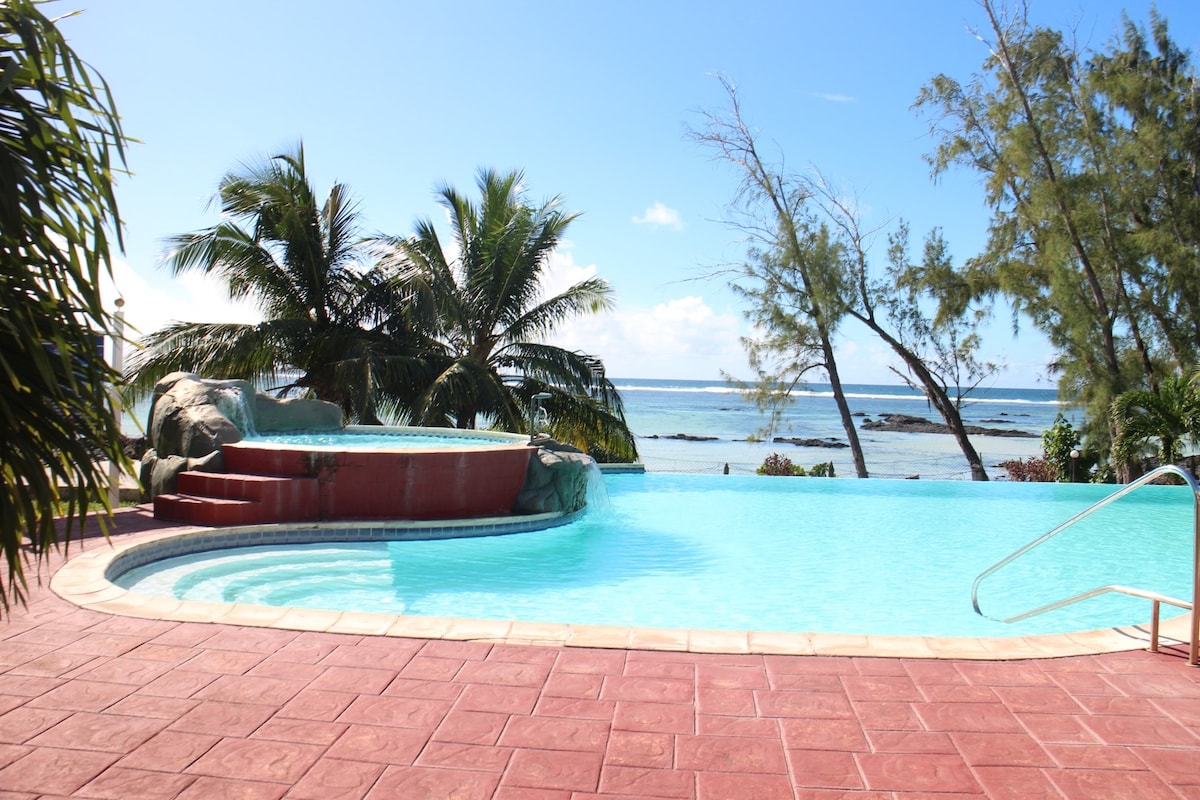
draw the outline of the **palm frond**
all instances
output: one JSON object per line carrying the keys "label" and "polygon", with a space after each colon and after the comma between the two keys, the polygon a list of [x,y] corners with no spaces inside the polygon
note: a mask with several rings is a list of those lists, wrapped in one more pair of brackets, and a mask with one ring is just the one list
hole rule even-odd
{"label": "palm frond", "polygon": [[593,277],[575,284],[559,294],[526,309],[510,323],[505,332],[505,338],[518,341],[523,339],[538,338],[549,334],[559,325],[566,321],[586,315],[604,312],[613,309],[613,293],[610,285],[604,279]]}
{"label": "palm frond", "polygon": [[1200,435],[1200,399],[1189,376],[1173,376],[1163,380],[1157,391],[1133,390],[1122,393],[1112,402],[1111,411],[1117,432],[1113,445],[1113,456],[1121,460],[1130,460],[1141,456],[1156,439],[1161,463],[1176,463],[1182,455],[1181,443],[1187,439],[1194,443]]}
{"label": "palm frond", "polygon": [[178,371],[192,372],[210,377],[277,382],[281,372],[294,365],[278,362],[278,342],[286,333],[280,326],[267,323],[256,325],[229,323],[204,323],[174,322],[146,336],[141,349],[130,357],[127,390],[129,401],[135,403],[148,396],[157,382],[167,374]]}
{"label": "palm frond", "polygon": [[[0,550],[7,570],[0,572],[0,611],[8,611],[11,601],[24,601],[27,568],[42,564],[43,555],[61,542],[56,516],[66,514],[62,541],[67,542],[93,518],[107,531],[108,477],[99,460],[108,459],[129,469],[109,388],[121,380],[98,352],[95,339],[113,334],[114,318],[104,309],[100,279],[111,270],[110,245],[122,246],[119,218],[112,177],[123,168],[125,137],[106,82],[75,53],[66,38],[33,0],[8,0],[0,5],[0,248],[0,456]],[[26,536],[34,546],[34,556],[21,547]]]}
{"label": "palm frond", "polygon": [[622,413],[595,397],[563,390],[553,385],[530,380],[522,383],[518,390],[519,395],[530,397],[536,392],[548,393],[552,397],[541,402],[541,406],[548,414],[551,434],[556,440],[575,446],[603,461],[635,461],[638,455],[635,438],[627,426]]}

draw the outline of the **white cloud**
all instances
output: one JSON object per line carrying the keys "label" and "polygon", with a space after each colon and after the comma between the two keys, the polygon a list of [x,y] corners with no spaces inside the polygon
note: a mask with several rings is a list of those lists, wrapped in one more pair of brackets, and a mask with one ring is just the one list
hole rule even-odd
{"label": "white cloud", "polygon": [[595,277],[597,273],[597,268],[595,264],[584,266],[575,263],[573,254],[569,251],[570,242],[564,242],[562,246],[550,255],[541,279],[542,298],[549,298],[561,293],[577,283]]}
{"label": "white cloud", "polygon": [[745,375],[747,370],[744,354],[739,341],[742,323],[739,314],[715,312],[701,297],[688,296],[669,300],[651,307],[619,306],[613,312],[570,321],[559,327],[553,338],[555,345],[584,352],[602,359],[610,377],[629,378],[719,379],[722,371]]}
{"label": "white cloud", "polygon": [[854,103],[858,101],[856,97],[835,93],[827,93],[819,92],[814,94],[817,98],[836,103]]}
{"label": "white cloud", "polygon": [[[843,340],[836,344],[835,349],[839,375],[843,383],[866,384],[895,384],[901,382],[901,378],[892,371],[890,367],[899,364],[899,360],[891,350],[882,342],[865,334],[863,340]],[[823,376],[814,380],[818,382],[827,382],[827,377]]]}
{"label": "white cloud", "polygon": [[642,216],[636,216],[631,219],[636,224],[646,224],[658,227],[666,227],[676,230],[682,230],[684,225],[679,212],[660,202],[655,202],[652,206],[648,207]]}
{"label": "white cloud", "polygon": [[105,281],[101,291],[107,307],[112,311],[117,296],[125,300],[124,310],[129,333],[134,340],[159,329],[171,321],[256,323],[262,320],[261,312],[252,304],[243,301],[235,302],[230,300],[224,284],[217,280],[199,273],[189,273],[174,279],[163,288],[154,286],[124,261],[116,260],[113,265],[113,279]]}

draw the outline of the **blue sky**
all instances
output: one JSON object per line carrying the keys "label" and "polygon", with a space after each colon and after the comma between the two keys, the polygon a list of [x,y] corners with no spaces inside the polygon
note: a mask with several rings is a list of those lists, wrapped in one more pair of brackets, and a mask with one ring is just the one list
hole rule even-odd
{"label": "blue sky", "polygon": [[[288,150],[303,139],[310,176],[321,195],[335,182],[346,183],[361,205],[367,232],[408,234],[419,217],[442,218],[433,193],[442,182],[472,193],[478,168],[523,169],[531,199],[562,195],[566,209],[581,212],[553,266],[556,282],[598,273],[616,289],[616,312],[567,326],[554,341],[602,357],[611,376],[719,379],[721,372],[749,377],[737,336],[749,333],[739,302],[719,280],[699,280],[706,270],[741,258],[746,247],[723,222],[738,176],[685,137],[688,126],[701,126],[698,110],[724,111],[727,102],[714,73],[737,83],[746,119],[793,171],[815,166],[857,197],[868,227],[906,218],[916,246],[930,228],[941,227],[959,261],[982,249],[988,216],[975,175],[953,172],[934,185],[923,157],[934,149],[927,121],[909,108],[922,86],[939,72],[964,81],[979,70],[988,52],[970,31],[985,24],[975,2],[745,2],[492,2],[422,3],[355,0],[340,2],[241,0],[102,0],[60,24],[78,53],[107,78],[133,144],[118,194],[127,241],[115,280],[132,324],[149,331],[170,320],[254,320],[255,309],[230,305],[219,287],[192,276],[176,280],[160,267],[166,237],[214,224],[217,214],[209,202],[222,175],[244,161]],[[1034,2],[1034,21],[1074,32],[1078,41],[1100,48],[1113,37],[1123,8],[1138,23],[1148,20],[1149,2]],[[1047,346],[1027,325],[1014,340],[1006,311],[987,327],[985,356],[1008,364],[997,385],[1046,387]],[[845,328],[840,347],[843,377],[850,382],[895,382],[887,353],[861,330]],[[1200,13],[1181,0],[1157,2],[1178,43],[1195,53],[1200,42]],[[49,5],[51,15],[78,9],[67,0]]]}

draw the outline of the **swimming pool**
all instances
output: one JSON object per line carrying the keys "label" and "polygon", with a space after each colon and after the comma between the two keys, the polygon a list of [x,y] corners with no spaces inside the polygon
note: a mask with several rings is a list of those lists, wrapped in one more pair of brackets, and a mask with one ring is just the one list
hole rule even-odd
{"label": "swimming pool", "polygon": [[[872,480],[866,481],[691,475],[608,476],[611,509],[556,528],[507,536],[449,540],[302,545],[284,553],[252,549],[214,551],[141,567],[113,578],[115,584],[137,593],[225,602],[366,610],[409,615],[692,629],[824,632],[947,637],[993,637],[1097,629],[1146,621],[1150,614],[1148,601],[1112,595],[1009,626],[974,615],[969,597],[972,579],[986,567],[1112,491],[1105,486]],[[1008,615],[1100,585],[1120,583],[1187,598],[1190,592],[1191,496],[1187,488],[1149,486],[1110,506],[992,578],[981,590],[981,604],[993,616]]]}

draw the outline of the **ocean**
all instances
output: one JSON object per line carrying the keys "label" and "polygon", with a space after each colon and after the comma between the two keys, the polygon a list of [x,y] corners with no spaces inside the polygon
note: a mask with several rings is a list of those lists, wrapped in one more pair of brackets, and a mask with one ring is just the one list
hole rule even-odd
{"label": "ocean", "polygon": [[[833,462],[838,477],[855,476],[849,448],[804,447],[770,441],[751,441],[762,437],[769,418],[736,389],[721,381],[612,379],[624,399],[626,418],[636,437],[641,460],[649,471],[706,472],[740,474],[753,473],[771,453],[778,453],[807,468],[819,462]],[[893,478],[970,479],[969,469],[953,437],[948,434],[908,433],[862,430],[861,423],[889,414],[904,414],[941,422],[941,417],[921,393],[906,386],[872,385],[844,385],[855,418],[868,470],[872,476]],[[1058,403],[1055,390],[984,388],[973,391],[964,402],[963,417],[967,425],[1035,434],[1033,438],[971,436],[992,478],[1006,475],[996,464],[1007,459],[1041,455],[1040,434],[1052,425],[1060,409],[1074,425],[1079,422]],[[813,383],[792,393],[792,400],[773,436],[831,440],[845,444],[846,439],[829,385]],[[665,438],[681,436],[706,439]]]}
{"label": "ocean", "polygon": [[[722,381],[613,379],[624,401],[626,418],[637,439],[640,459],[648,471],[714,473],[753,474],[768,456],[776,452],[807,468],[819,462],[833,462],[837,477],[855,476],[849,448],[801,447],[792,444],[750,440],[761,436],[769,419],[737,390]],[[1035,434],[1035,438],[973,436],[973,442],[993,478],[1005,476],[997,464],[1003,460],[1041,455],[1040,434],[1052,425],[1060,407],[1053,390],[987,388],[972,392],[964,405],[963,417],[966,424]],[[894,478],[969,479],[969,468],[951,435],[859,430],[870,475]],[[812,384],[793,392],[792,401],[774,435],[810,439],[831,439],[845,444],[845,437],[828,384]],[[941,419],[922,394],[906,386],[849,385],[845,387],[856,423],[894,413],[920,416],[938,423]],[[123,428],[129,435],[139,435],[146,423],[149,403],[145,401],[123,420]],[[679,435],[706,439],[702,441],[671,438]]]}

